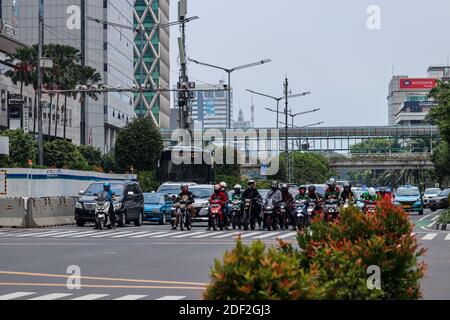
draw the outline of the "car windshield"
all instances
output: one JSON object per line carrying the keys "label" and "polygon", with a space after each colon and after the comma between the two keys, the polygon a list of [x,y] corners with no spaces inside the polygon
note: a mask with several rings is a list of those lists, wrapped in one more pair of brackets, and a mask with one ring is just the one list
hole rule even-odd
{"label": "car windshield", "polygon": [[179,186],[169,185],[167,186],[161,186],[158,190],[157,192],[159,193],[168,194],[179,194],[181,190]]}
{"label": "car windshield", "polygon": [[190,190],[194,195],[197,198],[208,198],[212,195],[213,191],[213,189],[211,188],[190,188]]}
{"label": "car windshield", "polygon": [[442,190],[437,188],[433,188],[431,189],[427,189],[425,190],[425,194],[439,194],[441,191]]}
{"label": "car windshield", "polygon": [[399,196],[409,197],[408,196],[414,197],[412,196],[420,196],[420,193],[418,188],[399,188],[396,193],[397,198]]}
{"label": "car windshield", "polygon": [[[93,183],[95,184],[91,184],[84,194],[87,196],[93,196],[103,191],[103,183]],[[117,195],[122,195],[123,193],[124,185],[122,184],[111,184],[110,189],[113,190],[111,191]]]}
{"label": "car windshield", "polygon": [[147,204],[164,204],[165,202],[164,196],[159,194],[144,194],[144,203]]}
{"label": "car windshield", "polygon": [[450,189],[446,189],[440,193],[439,196],[442,197],[446,197],[450,195]]}

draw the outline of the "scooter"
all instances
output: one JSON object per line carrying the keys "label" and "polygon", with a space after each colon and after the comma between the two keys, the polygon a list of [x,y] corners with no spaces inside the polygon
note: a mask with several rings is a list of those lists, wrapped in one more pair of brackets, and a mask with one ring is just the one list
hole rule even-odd
{"label": "scooter", "polygon": [[241,202],[240,200],[236,200],[231,203],[231,209],[230,207],[231,213],[231,222],[233,230],[237,230],[235,229],[237,228],[241,229],[242,227],[241,204]]}
{"label": "scooter", "polygon": [[295,228],[296,226],[298,230],[301,230],[305,228],[307,224],[307,204],[306,200],[302,200],[300,201],[295,201],[295,209],[294,213],[296,216],[296,225],[294,225]]}
{"label": "scooter", "polygon": [[249,228],[252,212],[252,200],[250,199],[245,199],[244,202],[244,207],[242,219],[242,225],[244,230],[247,231]]}
{"label": "scooter", "polygon": [[210,207],[209,227],[211,227],[216,231],[218,227],[221,230],[223,230],[223,221],[222,202],[219,200],[215,200],[211,202]]}
{"label": "scooter", "polygon": [[264,207],[264,216],[266,227],[268,231],[275,230],[275,224],[276,224],[274,215],[275,215],[274,211],[275,209],[274,202],[273,204],[273,199],[269,198],[271,199],[267,199],[265,204]]}
{"label": "scooter", "polygon": [[337,199],[327,199],[329,200],[325,200],[324,207],[324,221],[336,220],[339,214],[339,209],[340,201]]}
{"label": "scooter", "polygon": [[376,202],[372,200],[366,200],[364,203],[364,212],[367,214],[374,214],[376,211]]}
{"label": "scooter", "polygon": [[112,226],[110,216],[110,209],[111,204],[107,199],[107,193],[105,192],[100,192],[97,196],[97,201],[95,209],[95,229],[104,230],[102,229],[107,228],[112,229]]}
{"label": "scooter", "polygon": [[191,216],[187,209],[187,203],[184,201],[180,201],[178,204],[178,212],[179,216],[180,230],[183,232],[186,227],[187,230],[191,230]]}

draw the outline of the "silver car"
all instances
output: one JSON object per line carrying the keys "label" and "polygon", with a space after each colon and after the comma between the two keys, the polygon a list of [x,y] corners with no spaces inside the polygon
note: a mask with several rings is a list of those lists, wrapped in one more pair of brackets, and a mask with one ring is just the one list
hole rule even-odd
{"label": "silver car", "polygon": [[443,191],[439,188],[427,188],[424,193],[423,198],[424,206],[427,207],[428,207],[430,200],[431,199],[435,198]]}

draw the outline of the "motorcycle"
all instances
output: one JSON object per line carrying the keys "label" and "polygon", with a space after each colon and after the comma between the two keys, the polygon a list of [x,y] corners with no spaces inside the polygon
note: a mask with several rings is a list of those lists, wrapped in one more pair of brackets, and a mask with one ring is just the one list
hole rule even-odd
{"label": "motorcycle", "polygon": [[289,212],[287,203],[284,202],[280,204],[280,209],[278,217],[279,223],[279,225],[282,230],[287,229],[289,229],[290,219],[288,212]]}
{"label": "motorcycle", "polygon": [[103,230],[103,229],[107,227],[107,228],[111,229],[112,227],[110,216],[110,208],[111,204],[107,199],[107,194],[106,192],[102,192],[97,195],[97,201],[95,209],[95,229]]}
{"label": "motorcycle", "polygon": [[242,226],[245,231],[247,231],[249,228],[249,224],[251,219],[252,211],[252,200],[250,199],[244,199],[244,208],[242,218]]}
{"label": "motorcycle", "polygon": [[366,200],[364,203],[364,212],[367,214],[374,214],[376,211],[376,205],[375,201],[371,200]]}
{"label": "motorcycle", "polygon": [[295,201],[295,209],[294,213],[296,217],[296,225],[293,227],[297,227],[298,230],[301,230],[306,227],[307,223],[307,204],[305,200],[300,200],[302,201]]}
{"label": "motorcycle", "polygon": [[178,208],[179,221],[180,225],[180,230],[183,232],[186,227],[187,230],[191,230],[192,223],[191,222],[191,216],[189,212],[188,211],[188,206],[187,202],[183,201],[180,201],[177,206]]}
{"label": "motorcycle", "polygon": [[211,202],[210,207],[209,227],[211,227],[216,231],[218,227],[221,230],[223,230],[223,221],[222,202],[219,200],[215,200]]}
{"label": "motorcycle", "polygon": [[237,228],[241,229],[242,227],[241,204],[241,202],[240,200],[236,200],[231,203],[231,209],[230,207],[231,213],[231,222],[233,230],[237,230],[235,229]]}
{"label": "motorcycle", "polygon": [[329,200],[325,200],[324,207],[324,221],[336,220],[339,214],[339,209],[340,201],[337,199],[327,199]]}
{"label": "motorcycle", "polygon": [[264,216],[266,227],[268,231],[275,230],[275,223],[276,225],[275,216],[275,211],[274,213],[275,207],[273,201],[273,199],[267,199],[265,204],[264,207]]}

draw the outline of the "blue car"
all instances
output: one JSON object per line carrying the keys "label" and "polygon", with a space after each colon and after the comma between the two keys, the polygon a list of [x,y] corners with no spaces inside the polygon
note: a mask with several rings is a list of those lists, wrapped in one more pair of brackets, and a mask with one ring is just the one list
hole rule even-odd
{"label": "blue car", "polygon": [[424,212],[424,208],[423,199],[421,193],[418,187],[412,186],[405,186],[398,188],[395,194],[394,201],[395,204],[402,207],[406,212],[418,212],[422,216]]}
{"label": "blue car", "polygon": [[173,203],[170,197],[167,195],[159,193],[144,193],[144,221],[153,222],[157,222],[161,225],[165,225],[167,221],[170,221],[171,212]]}

